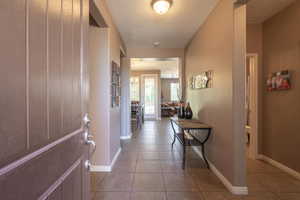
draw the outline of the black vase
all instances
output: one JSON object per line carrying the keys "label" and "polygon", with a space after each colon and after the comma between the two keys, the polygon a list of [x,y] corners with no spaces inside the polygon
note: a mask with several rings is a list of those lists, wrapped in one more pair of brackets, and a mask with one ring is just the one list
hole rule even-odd
{"label": "black vase", "polygon": [[185,118],[188,119],[192,119],[193,115],[193,113],[189,103],[188,103],[186,108],[185,111]]}
{"label": "black vase", "polygon": [[180,104],[179,110],[178,113],[178,118],[182,118],[181,119],[185,118],[185,109],[184,104]]}

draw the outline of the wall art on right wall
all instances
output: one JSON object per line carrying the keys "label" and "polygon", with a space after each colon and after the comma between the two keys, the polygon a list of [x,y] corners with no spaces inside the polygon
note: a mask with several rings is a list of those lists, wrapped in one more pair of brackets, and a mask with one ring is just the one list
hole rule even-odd
{"label": "wall art on right wall", "polygon": [[279,72],[273,73],[270,74],[267,80],[267,90],[270,91],[276,91],[287,90],[291,88],[291,75],[289,70],[284,70]]}

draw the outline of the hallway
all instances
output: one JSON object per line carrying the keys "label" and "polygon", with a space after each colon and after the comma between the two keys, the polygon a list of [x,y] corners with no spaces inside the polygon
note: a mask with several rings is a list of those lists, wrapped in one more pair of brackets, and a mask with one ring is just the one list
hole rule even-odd
{"label": "hallway", "polygon": [[168,120],[164,119],[161,121],[146,121],[141,131],[135,134],[134,138],[130,141],[124,142],[122,151],[112,173],[92,173],[92,192],[93,200],[176,200],[279,200],[300,200],[300,182],[282,173],[278,169],[259,161],[248,160],[249,196],[234,196],[230,194],[216,176],[209,170],[205,168],[203,162],[193,150],[188,149],[187,154],[187,162],[186,171],[181,170],[181,149],[178,143],[176,143],[174,150],[171,150],[172,135],[172,130]]}

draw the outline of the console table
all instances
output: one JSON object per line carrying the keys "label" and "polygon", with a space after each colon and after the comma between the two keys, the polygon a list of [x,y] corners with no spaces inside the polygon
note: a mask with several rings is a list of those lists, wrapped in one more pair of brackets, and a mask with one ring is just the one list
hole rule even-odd
{"label": "console table", "polygon": [[[183,148],[183,157],[182,168],[185,169],[186,155],[186,146],[201,146],[201,150],[203,158],[206,164],[207,168],[209,168],[209,164],[206,158],[205,153],[205,144],[208,140],[211,134],[212,127],[203,123],[202,123],[198,120],[194,120],[180,119],[176,117],[174,117],[170,119],[171,124],[174,134],[174,139],[172,143],[172,149],[176,139],[182,144]],[[194,133],[190,133],[191,130],[204,130],[206,133],[204,140],[202,142],[197,136],[196,138],[196,134],[205,134],[202,132]],[[192,137],[191,139],[187,139],[185,135],[185,131]],[[180,131],[178,133],[175,129],[174,125],[177,125]]]}

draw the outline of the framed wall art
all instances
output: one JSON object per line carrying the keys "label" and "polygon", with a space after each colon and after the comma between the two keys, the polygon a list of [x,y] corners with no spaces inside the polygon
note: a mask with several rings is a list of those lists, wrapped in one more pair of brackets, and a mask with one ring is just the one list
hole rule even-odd
{"label": "framed wall art", "polygon": [[112,108],[117,107],[119,107],[120,103],[120,95],[121,97],[120,90],[120,68],[116,62],[112,61],[111,72],[111,106]]}
{"label": "framed wall art", "polygon": [[270,91],[278,91],[287,90],[291,88],[291,75],[289,70],[284,70],[275,73],[271,73],[268,77],[267,82],[267,90]]}
{"label": "framed wall art", "polygon": [[194,89],[200,89],[211,88],[212,86],[212,76],[213,72],[211,71],[204,71],[206,72],[201,72],[201,73],[197,75],[192,77],[191,80],[191,88]]}

